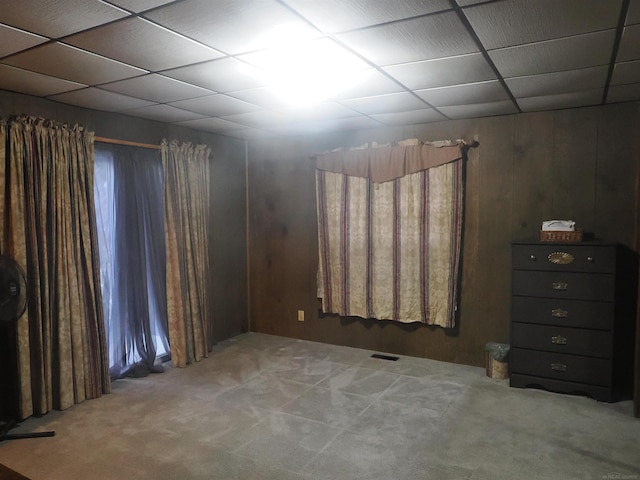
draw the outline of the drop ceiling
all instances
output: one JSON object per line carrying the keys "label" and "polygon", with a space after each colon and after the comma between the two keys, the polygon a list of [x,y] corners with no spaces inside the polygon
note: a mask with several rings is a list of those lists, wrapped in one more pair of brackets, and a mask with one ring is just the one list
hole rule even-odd
{"label": "drop ceiling", "polygon": [[[470,118],[640,100],[640,0],[108,0],[4,0],[0,14],[0,89],[33,95],[68,104],[182,125],[200,130],[246,138],[287,134],[300,134]],[[246,65],[261,65],[269,51],[262,38],[280,25],[294,26],[316,42],[328,42],[360,64],[364,78],[358,85],[339,91],[320,103],[305,107],[293,107],[278,98],[264,81],[247,73]]]}

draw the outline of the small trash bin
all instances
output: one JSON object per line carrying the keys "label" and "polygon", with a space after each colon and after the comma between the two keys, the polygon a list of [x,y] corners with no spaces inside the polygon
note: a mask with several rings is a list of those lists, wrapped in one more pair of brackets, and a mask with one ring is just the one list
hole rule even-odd
{"label": "small trash bin", "polygon": [[496,379],[504,379],[508,378],[508,365],[507,358],[510,347],[508,344],[505,344],[493,342],[488,342],[485,347],[486,353],[486,375],[491,378]]}

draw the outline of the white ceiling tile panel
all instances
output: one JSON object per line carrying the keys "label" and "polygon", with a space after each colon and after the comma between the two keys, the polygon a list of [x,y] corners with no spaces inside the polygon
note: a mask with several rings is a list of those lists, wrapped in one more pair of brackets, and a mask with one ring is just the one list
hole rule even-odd
{"label": "white ceiling tile panel", "polygon": [[510,100],[507,92],[498,80],[474,83],[420,90],[415,91],[416,94],[435,107],[460,105],[469,104],[486,103]]}
{"label": "white ceiling tile panel", "polygon": [[312,28],[288,9],[275,0],[215,0],[187,0],[154,10],[144,16],[185,35],[229,54],[237,54],[267,47],[267,39],[284,26],[288,28],[294,28],[305,35],[318,36],[319,32]]}
{"label": "white ceiling tile panel", "polygon": [[274,127],[274,126],[283,124],[287,119],[285,115],[276,111],[259,110],[259,111],[245,113],[221,117],[224,119],[246,127],[261,128],[269,129]]}
{"label": "white ceiling tile panel", "polygon": [[636,101],[640,100],[640,82],[636,83],[623,85],[617,85],[610,87],[607,98],[607,103],[613,103],[631,101]]}
{"label": "white ceiling tile panel", "polygon": [[618,85],[636,83],[640,83],[640,60],[621,63],[615,65],[611,81],[611,85]]}
{"label": "white ceiling tile panel", "polygon": [[596,105],[600,103],[603,95],[603,89],[592,90],[537,97],[521,98],[517,100],[521,110],[525,112],[578,107]]}
{"label": "white ceiling tile panel", "polygon": [[640,24],[625,27],[624,30],[619,48],[616,61],[620,62],[632,60],[640,59]]}
{"label": "white ceiling tile panel", "polygon": [[615,29],[599,32],[534,43],[490,51],[489,55],[503,77],[511,77],[544,73],[557,71],[570,70],[608,64],[610,60],[615,38]]}
{"label": "white ceiling tile panel", "polygon": [[87,86],[79,83],[47,76],[7,65],[0,64],[0,89],[18,92],[30,95],[39,96],[46,96],[82,88]]}
{"label": "white ceiling tile panel", "polygon": [[629,25],[636,24],[640,23],[640,0],[631,0],[628,12],[625,23],[625,25]]}
{"label": "white ceiling tile panel", "polygon": [[434,60],[396,65],[383,68],[386,72],[410,89],[421,89],[476,82],[497,79],[493,71],[481,53],[477,53]]}
{"label": "white ceiling tile panel", "polygon": [[187,82],[221,93],[225,93],[231,91],[241,90],[265,86],[263,82],[249,72],[248,68],[244,63],[229,57],[221,59],[180,68],[164,71],[162,73],[167,76]]}
{"label": "white ceiling tile panel", "polygon": [[437,111],[430,108],[425,109],[371,115],[372,118],[386,125],[409,125],[446,120],[446,117],[441,114]]}
{"label": "white ceiling tile panel", "polygon": [[608,69],[607,65],[585,69],[563,72],[546,73],[546,74],[509,78],[505,80],[509,89],[516,98],[531,97],[539,97],[551,95],[603,88],[607,77]]}
{"label": "white ceiling tile panel", "polygon": [[342,0],[324,0],[320,1],[298,0],[284,0],[288,4],[321,30],[330,33],[335,33],[370,26],[450,9],[451,7],[448,0],[432,0],[428,2],[421,0],[390,1],[386,0],[357,0],[349,2]]}
{"label": "white ceiling tile panel", "polygon": [[221,132],[234,131],[240,128],[240,125],[223,119],[213,117],[215,118],[205,118],[178,122],[178,124],[187,127],[210,132]]}
{"label": "white ceiling tile panel", "polygon": [[38,34],[53,38],[57,38],[77,32],[111,21],[126,17],[128,13],[98,0],[17,0],[11,1],[3,0],[0,12],[0,22]]}
{"label": "white ceiling tile panel", "polygon": [[51,96],[49,98],[53,100],[82,107],[104,111],[120,112],[151,105],[154,103],[148,101],[108,91],[95,87],[82,89]]}
{"label": "white ceiling tile panel", "polygon": [[451,119],[459,119],[480,117],[502,115],[517,113],[517,109],[511,101],[501,101],[499,102],[495,102],[476,104],[445,106],[437,108],[444,114]]}
{"label": "white ceiling tile panel", "polygon": [[220,58],[222,54],[211,48],[197,43],[143,19],[133,17],[65,38],[64,42],[147,70],[156,71],[179,67],[187,64]]}
{"label": "white ceiling tile panel", "polygon": [[0,58],[26,49],[48,41],[47,38],[27,32],[5,25],[0,24]]}
{"label": "white ceiling tile panel", "polygon": [[135,116],[168,123],[173,123],[203,118],[203,115],[198,114],[167,105],[161,104],[153,105],[129,110],[123,113]]}
{"label": "white ceiling tile panel", "polygon": [[241,128],[243,129],[235,130],[225,131],[225,135],[245,139],[261,139],[270,137],[274,137],[272,133],[264,130],[255,129],[251,128]]}
{"label": "white ceiling tile panel", "polygon": [[157,7],[171,3],[176,0],[109,0],[114,4],[118,6],[128,10],[136,13],[141,12]]}
{"label": "white ceiling tile panel", "polygon": [[250,89],[228,92],[227,95],[247,102],[265,108],[278,109],[283,108],[287,105],[284,100],[275,95],[271,89],[266,87],[259,88]]}
{"label": "white ceiling tile panel", "polygon": [[2,59],[3,63],[44,74],[89,85],[96,85],[101,83],[113,81],[145,74],[145,70],[137,68],[57,42],[36,47],[30,50]]}
{"label": "white ceiling tile panel", "polygon": [[387,113],[402,111],[423,109],[429,107],[425,103],[415,96],[407,92],[403,92],[393,94],[355,99],[342,101],[342,104],[356,111],[366,115],[372,114]]}
{"label": "white ceiling tile panel", "polygon": [[302,106],[290,107],[278,110],[278,112],[284,119],[286,123],[313,121],[344,118],[356,116],[359,113],[339,103],[328,102],[306,106]]}
{"label": "white ceiling tile panel", "polygon": [[101,85],[104,89],[118,93],[135,97],[158,103],[167,103],[182,100],[210,95],[214,92],[157,74],[150,74],[145,76],[133,78],[117,82]]}
{"label": "white ceiling tile panel", "polygon": [[217,116],[222,116],[243,113],[258,110],[259,107],[238,99],[221,94],[207,96],[173,102],[170,104],[176,107],[206,115]]}
{"label": "white ceiling tile panel", "polygon": [[406,90],[395,81],[379,71],[375,69],[370,69],[365,71],[362,80],[358,83],[333,94],[330,98],[336,100],[364,97],[396,93]]}
{"label": "white ceiling tile panel", "polygon": [[344,34],[337,35],[338,39],[367,59],[378,65],[387,65],[460,55],[479,51],[476,45],[458,17],[453,11],[416,18]]}
{"label": "white ceiling tile panel", "polygon": [[504,0],[504,1],[489,3],[467,7],[464,12],[485,48],[489,50],[585,33],[589,32],[616,28],[623,0]]}

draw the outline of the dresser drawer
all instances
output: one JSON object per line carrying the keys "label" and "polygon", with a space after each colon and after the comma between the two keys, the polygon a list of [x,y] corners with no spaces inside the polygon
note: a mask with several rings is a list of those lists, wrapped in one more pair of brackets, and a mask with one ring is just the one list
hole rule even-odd
{"label": "dresser drawer", "polygon": [[514,244],[512,250],[512,269],[555,271],[598,273],[613,273],[615,268],[616,246],[574,245],[565,245],[551,244],[547,245],[533,244],[520,245]]}
{"label": "dresser drawer", "polygon": [[607,331],[593,330],[521,323],[512,323],[511,341],[512,347],[547,351],[551,352],[607,358],[611,356],[613,337],[612,332]]}
{"label": "dresser drawer", "polygon": [[540,377],[558,379],[573,382],[604,386],[611,386],[612,372],[611,361],[607,359],[538,351],[517,348],[513,348],[510,353],[511,371],[515,373]]}
{"label": "dresser drawer", "polygon": [[614,302],[598,302],[578,300],[555,299],[513,296],[511,302],[511,317],[514,322],[520,322],[586,328],[605,330],[611,330],[614,322]]}
{"label": "dresser drawer", "polygon": [[615,282],[613,274],[596,274],[515,270],[512,273],[512,295],[539,297],[602,301],[613,301],[615,294]]}

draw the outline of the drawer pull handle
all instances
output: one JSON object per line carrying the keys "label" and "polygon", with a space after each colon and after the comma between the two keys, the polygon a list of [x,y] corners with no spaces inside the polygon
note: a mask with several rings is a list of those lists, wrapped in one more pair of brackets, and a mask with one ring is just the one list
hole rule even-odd
{"label": "drawer pull handle", "polygon": [[567,318],[568,316],[568,311],[561,309],[552,309],[551,314],[553,317],[560,318]]}
{"label": "drawer pull handle", "polygon": [[533,261],[537,261],[535,260],[537,259],[535,255],[531,254],[533,255],[530,255],[530,259]]}
{"label": "drawer pull handle", "polygon": [[553,252],[548,255],[548,261],[554,264],[559,265],[566,265],[571,263],[576,259],[572,254],[565,252]]}
{"label": "drawer pull handle", "polygon": [[564,282],[554,282],[553,284],[552,282],[552,287],[554,290],[558,290],[563,291],[568,289],[568,284]]}
{"label": "drawer pull handle", "polygon": [[564,337],[560,335],[556,335],[558,336],[552,336],[551,339],[551,343],[558,345],[566,345],[567,343],[567,338]]}
{"label": "drawer pull handle", "polygon": [[587,257],[587,262],[592,263],[594,262],[594,258],[590,256]]}
{"label": "drawer pull handle", "polygon": [[567,370],[567,365],[559,363],[552,363],[551,365],[551,369],[555,371],[564,372]]}

